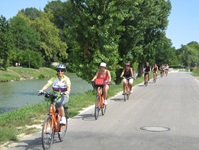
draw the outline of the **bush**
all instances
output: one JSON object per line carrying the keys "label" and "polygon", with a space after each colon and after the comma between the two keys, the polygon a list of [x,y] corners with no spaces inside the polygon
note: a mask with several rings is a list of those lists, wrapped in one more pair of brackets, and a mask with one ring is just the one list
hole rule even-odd
{"label": "bush", "polygon": [[46,77],[42,74],[41,74],[37,77],[40,79],[44,79]]}

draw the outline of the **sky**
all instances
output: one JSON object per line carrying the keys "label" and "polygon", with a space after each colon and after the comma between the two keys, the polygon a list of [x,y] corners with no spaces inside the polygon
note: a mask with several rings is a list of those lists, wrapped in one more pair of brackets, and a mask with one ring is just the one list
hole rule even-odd
{"label": "sky", "polygon": [[[167,27],[166,34],[167,38],[171,39],[173,46],[177,49],[181,47],[181,45],[185,45],[193,41],[199,42],[199,10],[198,8],[199,4],[199,0],[170,0],[172,4],[172,9],[168,19],[169,19],[169,23]],[[7,20],[11,18],[17,14],[19,10],[31,7],[38,8],[36,9],[42,10],[48,2],[53,0],[1,0],[0,16],[1,15],[3,15]],[[64,1],[66,0],[61,0]]]}

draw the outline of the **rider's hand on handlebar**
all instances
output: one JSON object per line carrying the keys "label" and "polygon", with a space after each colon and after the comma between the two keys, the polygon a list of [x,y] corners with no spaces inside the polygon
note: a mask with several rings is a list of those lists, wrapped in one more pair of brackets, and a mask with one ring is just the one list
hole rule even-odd
{"label": "rider's hand on handlebar", "polygon": [[38,95],[41,95],[44,91],[43,90],[39,90]]}

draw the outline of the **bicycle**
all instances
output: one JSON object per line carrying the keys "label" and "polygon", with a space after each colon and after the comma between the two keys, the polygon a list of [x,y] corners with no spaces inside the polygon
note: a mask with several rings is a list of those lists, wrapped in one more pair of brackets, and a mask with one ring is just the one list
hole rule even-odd
{"label": "bicycle", "polygon": [[101,80],[103,79],[96,79],[94,84],[94,81],[92,84],[95,89],[96,87],[96,98],[95,103],[94,114],[95,120],[97,120],[99,115],[100,110],[103,117],[104,114],[105,116],[106,108],[107,110],[105,103],[104,105],[103,91],[104,81]]}
{"label": "bicycle", "polygon": [[[63,125],[59,123],[61,118],[60,114],[54,103],[55,101],[58,97],[58,95],[56,94],[51,93],[47,92],[43,92],[38,95],[44,95],[46,101],[50,101],[50,106],[48,112],[48,113],[45,119],[44,119],[41,136],[42,142],[42,146],[44,150],[49,150],[53,142],[54,142],[56,132],[58,135],[58,139],[59,137],[60,142],[62,142],[67,130],[68,124],[68,107],[65,106],[64,108],[66,120],[66,125]],[[61,95],[63,94],[61,93],[60,93]]]}
{"label": "bicycle", "polygon": [[133,77],[127,77],[129,78],[123,77],[121,78],[126,79],[127,82],[124,83],[123,88],[124,101],[128,100],[130,95],[129,82],[129,80]]}
{"label": "bicycle", "polygon": [[156,83],[157,77],[157,72],[153,72],[153,82]]}
{"label": "bicycle", "polygon": [[[146,72],[144,72],[144,83],[145,86],[148,86],[149,76],[149,74],[150,73]],[[145,74],[147,73],[148,73],[146,76]]]}

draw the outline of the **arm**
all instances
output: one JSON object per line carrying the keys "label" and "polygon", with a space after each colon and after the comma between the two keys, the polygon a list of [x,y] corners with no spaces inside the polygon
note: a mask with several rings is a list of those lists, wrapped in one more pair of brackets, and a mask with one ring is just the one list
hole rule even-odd
{"label": "arm", "polygon": [[49,89],[48,88],[51,84],[48,82],[47,84],[43,86],[43,88],[39,91],[41,92],[47,90],[45,89]]}
{"label": "arm", "polygon": [[130,69],[131,73],[133,78],[135,78],[133,69],[131,67]]}
{"label": "arm", "polygon": [[123,77],[124,73],[124,68],[120,76],[121,77]]}
{"label": "arm", "polygon": [[111,75],[109,69],[108,71],[108,81],[110,84],[111,80]]}
{"label": "arm", "polygon": [[91,81],[93,81],[97,78],[99,71],[99,69],[96,73],[96,74]]}

